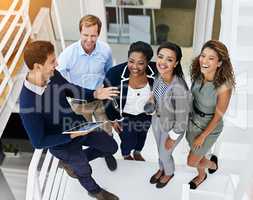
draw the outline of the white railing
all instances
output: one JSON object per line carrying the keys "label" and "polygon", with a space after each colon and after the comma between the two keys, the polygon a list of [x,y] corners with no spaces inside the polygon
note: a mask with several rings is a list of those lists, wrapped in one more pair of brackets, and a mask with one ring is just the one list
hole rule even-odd
{"label": "white railing", "polygon": [[59,12],[59,8],[58,4],[56,0],[53,0],[52,3],[52,8],[54,12],[55,16],[56,24],[57,28],[60,38],[62,50],[65,49],[65,43],[62,27],[62,25]]}
{"label": "white railing", "polygon": [[[29,166],[28,172],[28,176],[26,194],[26,200],[59,200],[63,199],[66,185],[68,180],[68,176],[63,169],[59,168],[58,167],[59,160],[53,156],[48,150],[45,156],[42,154],[43,150],[39,150],[35,149],[32,159]],[[38,165],[42,162],[42,166]]]}
{"label": "white railing", "polygon": [[[45,40],[49,41],[56,47],[58,47],[57,46],[54,33],[53,28],[50,17],[50,12],[49,8],[46,8],[44,7],[40,9],[34,21],[32,28],[32,32],[31,36],[32,40]],[[58,54],[58,50],[59,49],[55,48],[55,52],[57,56]],[[65,40],[63,39],[62,39],[63,41]]]}
{"label": "white railing", "polygon": [[[24,47],[28,40],[31,32],[31,25],[28,13],[29,9],[29,5],[30,1],[28,0],[14,0],[8,10],[0,10],[0,16],[3,17],[0,23],[0,32],[3,35],[0,42],[0,73],[1,77],[0,88],[0,95],[1,99],[0,112],[1,112],[12,90],[14,82],[14,78],[12,75],[17,66],[18,62],[23,51]],[[17,11],[16,8],[21,1],[22,3],[19,9]],[[8,28],[6,31],[6,26]]]}

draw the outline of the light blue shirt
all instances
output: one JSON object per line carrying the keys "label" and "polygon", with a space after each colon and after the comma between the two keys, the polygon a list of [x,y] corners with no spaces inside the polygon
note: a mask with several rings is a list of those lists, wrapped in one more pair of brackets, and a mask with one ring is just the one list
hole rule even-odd
{"label": "light blue shirt", "polygon": [[112,66],[112,53],[110,48],[108,44],[104,42],[97,40],[95,48],[90,55],[86,53],[83,49],[81,45],[81,41],[80,40],[65,48],[58,58],[59,65],[57,69],[58,69],[64,78],[70,82],[85,88],[93,90],[102,85],[106,73]]}

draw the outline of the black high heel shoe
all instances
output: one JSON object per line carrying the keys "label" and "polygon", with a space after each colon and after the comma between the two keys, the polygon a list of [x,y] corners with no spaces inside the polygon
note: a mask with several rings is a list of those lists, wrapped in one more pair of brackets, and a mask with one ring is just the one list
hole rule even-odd
{"label": "black high heel shoe", "polygon": [[211,174],[215,173],[218,169],[218,159],[216,155],[212,155],[210,159],[210,161],[214,162],[216,165],[216,169],[212,169],[208,168],[209,175],[210,174]]}
{"label": "black high heel shoe", "polygon": [[197,177],[196,176],[193,180],[192,178],[192,181],[189,182],[190,188],[191,189],[195,189],[206,180],[207,176],[207,174],[205,174],[205,176],[203,180],[197,185],[194,181]]}

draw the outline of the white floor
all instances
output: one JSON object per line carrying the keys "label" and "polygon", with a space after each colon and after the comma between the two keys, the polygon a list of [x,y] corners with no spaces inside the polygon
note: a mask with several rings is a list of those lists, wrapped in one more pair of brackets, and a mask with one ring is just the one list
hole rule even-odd
{"label": "white floor", "polygon": [[[98,159],[92,162],[92,167],[94,172],[93,174],[100,186],[118,195],[121,200],[133,200],[137,199],[154,200],[154,199],[163,200],[171,199],[176,200],[181,199],[182,193],[182,186],[187,183],[195,176],[195,172],[191,169],[184,166],[178,166],[174,177],[168,185],[162,189],[158,189],[153,185],[149,184],[149,179],[152,174],[157,171],[157,164],[150,162],[123,161],[123,160],[118,161],[118,169],[114,172],[110,172],[105,165],[103,159]],[[224,194],[230,192],[228,187],[231,181],[230,177],[222,172],[222,169],[220,172],[208,177],[208,181],[199,187],[199,190],[204,191],[210,192],[209,196],[206,197],[205,200],[215,200],[215,198],[210,195],[212,193]],[[65,200],[71,199],[71,197],[75,196],[75,199],[93,199],[88,196],[86,191],[82,188],[77,180],[69,178],[66,189],[64,199]],[[196,199],[195,197],[194,200],[202,200],[204,199],[196,195]]]}
{"label": "white floor", "polygon": [[[25,198],[26,185],[28,169],[29,164],[32,157],[32,153],[21,153],[19,157],[10,157],[6,156],[6,157],[3,164],[0,168],[0,169],[3,173],[5,177],[9,187],[11,190],[15,198],[15,200],[24,200]],[[4,194],[0,195],[0,200],[10,200],[5,198]]]}

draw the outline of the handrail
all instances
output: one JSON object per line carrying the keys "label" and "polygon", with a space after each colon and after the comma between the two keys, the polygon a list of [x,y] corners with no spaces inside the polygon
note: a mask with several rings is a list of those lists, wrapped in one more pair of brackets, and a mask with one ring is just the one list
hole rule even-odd
{"label": "handrail", "polygon": [[14,0],[8,10],[8,11],[1,22],[0,23],[0,30],[2,30],[6,24],[13,13],[11,12],[14,12],[15,9],[19,1],[20,0]]}
{"label": "handrail", "polygon": [[[40,185],[38,176],[38,166],[43,150],[35,150],[31,161],[28,170],[28,178],[27,182],[26,196],[26,200],[34,200],[33,197],[35,195],[37,195],[37,199],[41,199]],[[27,194],[31,193],[32,191],[32,195],[27,195]]]}
{"label": "handrail", "polygon": [[62,50],[66,48],[64,47],[66,47],[64,38],[63,33],[61,22],[59,12],[58,5],[56,1],[57,0],[52,0],[52,4],[55,14],[57,26],[59,32],[61,44]]}
{"label": "handrail", "polygon": [[[22,4],[18,10],[15,10],[20,0],[14,0],[8,10],[0,10],[0,14],[4,16],[3,17],[0,23],[0,32],[4,32],[3,31],[9,21],[10,23],[7,30],[4,35],[1,39],[0,46],[0,74],[2,75],[0,83],[0,96],[3,98],[1,102],[0,108],[0,112],[1,112],[8,98],[11,93],[15,80],[12,76],[15,69],[22,53],[25,45],[27,42],[31,33],[31,25],[28,13],[30,0],[22,0]],[[8,46],[8,42],[12,42],[11,43],[6,50],[4,48]],[[14,15],[14,19],[12,21],[10,17]],[[6,65],[10,62],[10,66]],[[15,32],[16,28],[19,31]],[[18,49],[16,53],[16,49]],[[23,38],[22,36],[23,33]]]}

